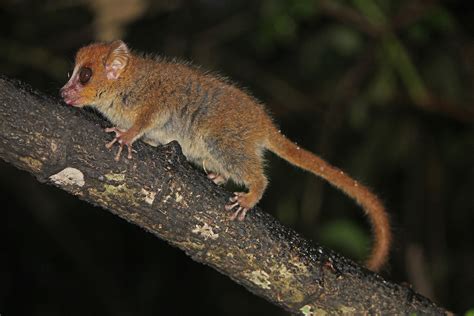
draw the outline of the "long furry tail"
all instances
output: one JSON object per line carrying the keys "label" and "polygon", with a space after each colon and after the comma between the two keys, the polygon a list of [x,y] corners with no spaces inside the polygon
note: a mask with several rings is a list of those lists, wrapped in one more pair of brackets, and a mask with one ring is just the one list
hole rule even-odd
{"label": "long furry tail", "polygon": [[352,198],[362,207],[370,219],[374,235],[374,242],[372,252],[365,265],[371,270],[378,271],[388,259],[391,241],[392,240],[388,217],[383,205],[380,201],[370,190],[347,175],[342,171],[328,163],[319,157],[312,153],[299,147],[274,128],[268,139],[267,148],[292,164],[323,178]]}

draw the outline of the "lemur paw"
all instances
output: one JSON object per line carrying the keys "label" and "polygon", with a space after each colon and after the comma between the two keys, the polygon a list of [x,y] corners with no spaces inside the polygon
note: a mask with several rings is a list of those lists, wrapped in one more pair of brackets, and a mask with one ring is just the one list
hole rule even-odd
{"label": "lemur paw", "polygon": [[226,182],[226,178],[225,178],[221,175],[216,173],[212,173],[212,172],[207,174],[208,179],[212,180],[216,185],[221,185],[225,183]]}
{"label": "lemur paw", "polygon": [[245,200],[246,200],[246,195],[248,194],[241,192],[234,192],[234,196],[230,197],[229,199],[230,203],[226,204],[225,209],[228,211],[235,209],[235,210],[230,217],[230,221],[231,220],[239,219],[237,220],[242,221],[244,220],[247,213],[250,209],[252,207],[249,207]]}
{"label": "lemur paw", "polygon": [[119,129],[115,127],[111,127],[113,128],[106,128],[104,131],[108,133],[113,132],[115,133],[115,138],[110,142],[106,144],[106,148],[111,149],[113,145],[117,142],[118,142],[119,146],[119,148],[115,157],[115,161],[119,161],[124,146],[127,146],[128,152],[127,157],[128,159],[132,159],[132,152],[136,152],[136,151],[132,149],[132,146],[133,140],[127,132],[127,131]]}

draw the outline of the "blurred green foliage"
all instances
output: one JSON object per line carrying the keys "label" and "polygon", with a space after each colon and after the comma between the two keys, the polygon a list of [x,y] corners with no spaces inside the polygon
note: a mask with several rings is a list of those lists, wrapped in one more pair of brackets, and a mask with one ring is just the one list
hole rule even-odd
{"label": "blurred green foliage", "polygon": [[300,26],[300,22],[311,18],[316,12],[316,2],[313,0],[263,0],[261,6],[261,11],[260,30],[257,45],[264,48],[270,48],[279,43],[289,43],[292,41],[296,40]]}
{"label": "blurred green foliage", "polygon": [[370,236],[359,226],[354,221],[346,220],[333,220],[327,222],[321,229],[320,234],[320,242],[332,248],[349,255],[359,261],[363,262],[370,252]]}
{"label": "blurred green foliage", "polygon": [[465,316],[474,316],[474,309],[470,309],[465,312]]}

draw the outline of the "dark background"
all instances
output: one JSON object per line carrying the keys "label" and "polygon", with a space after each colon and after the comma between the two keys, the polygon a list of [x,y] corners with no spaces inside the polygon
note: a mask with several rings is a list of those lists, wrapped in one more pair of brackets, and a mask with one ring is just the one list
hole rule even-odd
{"label": "dark background", "polygon": [[[413,288],[448,309],[464,315],[474,306],[474,167],[474,79],[474,13],[472,1],[372,0],[335,1],[293,0],[109,1],[39,1],[3,0],[0,4],[0,73],[27,82],[44,93],[56,96],[72,68],[75,50],[93,41],[121,38],[136,50],[180,57],[224,74],[265,102],[284,132],[299,144],[315,152],[369,186],[383,199],[390,213],[395,240],[389,264],[382,274],[390,280],[412,284]],[[0,315],[6,315],[281,315],[285,313],[209,268],[194,262],[178,250],[103,210],[91,206],[55,188],[38,183],[29,175],[0,161]],[[268,175],[272,181],[260,205],[303,235],[360,261],[367,256],[372,236],[360,209],[348,198],[322,181],[269,154]]]}

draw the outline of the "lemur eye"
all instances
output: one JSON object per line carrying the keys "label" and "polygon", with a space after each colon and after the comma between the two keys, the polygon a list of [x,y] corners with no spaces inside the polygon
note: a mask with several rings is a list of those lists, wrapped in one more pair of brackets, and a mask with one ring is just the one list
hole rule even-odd
{"label": "lemur eye", "polygon": [[88,83],[90,79],[92,76],[92,70],[88,67],[82,67],[80,70],[79,75],[79,79],[80,83],[84,85],[84,84]]}

